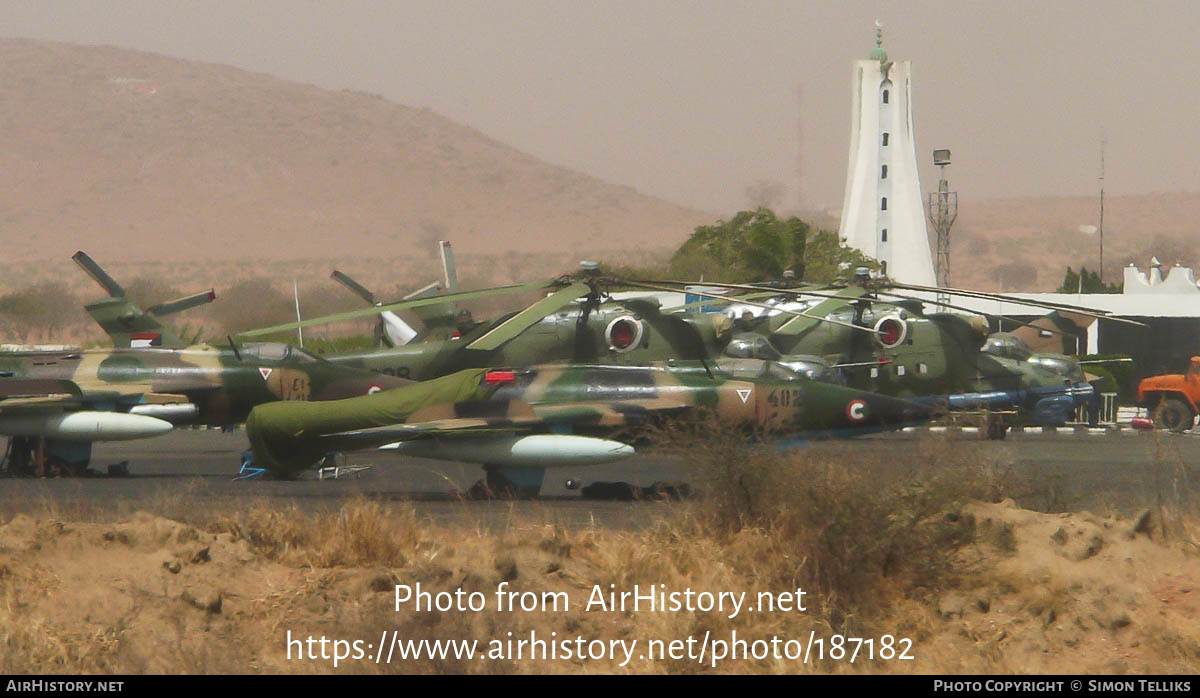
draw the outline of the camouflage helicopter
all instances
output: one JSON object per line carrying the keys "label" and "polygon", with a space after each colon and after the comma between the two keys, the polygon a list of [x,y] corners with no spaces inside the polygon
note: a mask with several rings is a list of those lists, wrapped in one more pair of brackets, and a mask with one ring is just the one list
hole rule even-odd
{"label": "camouflage helicopter", "polygon": [[99,349],[0,353],[0,434],[11,437],[4,465],[10,474],[65,475],[86,473],[94,442],[146,438],[162,434],[179,425],[226,426],[242,422],[256,404],[278,400],[335,400],[404,385],[405,381],[346,366],[336,366],[293,346],[275,343],[217,346],[201,344],[166,347],[154,343],[185,344],[154,318],[125,298],[118,285],[93,263],[89,271],[110,293],[111,302],[88,305],[93,314],[117,341],[128,339],[134,346]]}
{"label": "camouflage helicopter", "polygon": [[751,359],[722,359],[712,362],[688,361],[637,366],[562,364],[511,369],[476,368],[368,396],[320,404],[264,404],[255,408],[246,422],[254,464],[280,475],[291,475],[320,463],[328,453],[382,447],[415,456],[482,463],[490,491],[534,496],[541,487],[546,467],[596,464],[630,457],[638,446],[652,441],[664,425],[712,417],[719,424],[744,430],[747,435],[808,438],[839,437],[898,428],[927,420],[934,412],[929,406],[813,380],[781,363]]}
{"label": "camouflage helicopter", "polygon": [[[1076,360],[1060,354],[1034,353],[1017,336],[989,332],[984,318],[946,312],[924,313],[925,300],[910,293],[938,290],[901,286],[861,273],[849,281],[824,286],[743,285],[705,282],[705,288],[721,290],[721,294],[697,289],[691,282],[616,279],[588,266],[581,274],[564,276],[550,283],[519,285],[395,304],[249,332],[252,336],[378,312],[507,292],[559,288],[521,312],[476,325],[460,338],[328,358],[422,381],[464,368],[556,361],[637,365],[655,361],[748,358],[781,361],[815,379],[848,384],[856,388],[940,404],[955,410],[986,411],[989,437],[1002,439],[1008,429],[1001,412],[1040,425],[1062,425],[1082,406],[1095,408],[1096,393]],[[1122,322],[1133,322],[1083,308],[955,289],[957,295],[1014,302]],[[756,310],[759,317],[747,319],[734,313],[691,312],[691,307],[723,303]],[[705,300],[677,308],[662,310],[658,297],[684,290]],[[657,295],[613,300],[610,290],[623,287],[652,291]],[[940,302],[950,310],[976,311]]]}
{"label": "camouflage helicopter", "polygon": [[[665,361],[708,361],[722,356],[732,334],[733,323],[723,315],[701,312],[665,313],[658,298],[651,295],[615,300],[611,291],[624,287],[660,292],[666,288],[649,282],[634,282],[606,275],[593,263],[584,263],[581,271],[546,282],[538,282],[427,297],[244,332],[241,337],[259,337],[320,324],[365,317],[389,311],[441,307],[476,298],[531,291],[553,291],[523,310],[485,321],[462,326],[448,337],[365,351],[325,356],[329,361],[420,381],[447,375],[463,369],[509,365],[531,365],[558,362],[636,365]],[[875,334],[876,330],[836,319],[810,316],[815,322],[840,324],[852,332]],[[803,316],[809,313],[784,311],[791,316]],[[819,361],[811,368],[820,374]]]}
{"label": "camouflage helicopter", "polygon": [[[1061,426],[1082,406],[1093,412],[1098,398],[1090,381],[1075,358],[1056,353],[1036,353],[1014,333],[989,331],[984,315],[1014,325],[1035,327],[1039,332],[1062,333],[1052,326],[1036,325],[938,300],[932,304],[973,314],[969,315],[946,312],[924,313],[924,305],[931,302],[913,293],[937,293],[1020,304],[1086,317],[1138,325],[1142,324],[1082,307],[960,289],[944,289],[898,284],[885,279],[873,279],[861,268],[851,282],[783,290],[754,285],[723,285],[750,294],[721,300],[731,306],[726,312],[738,319],[739,330],[725,350],[726,354],[781,360],[791,355],[818,357],[837,370],[843,383],[859,388],[920,401],[940,403],[952,409],[1016,412],[1019,418],[1038,425]],[[845,330],[843,326],[766,312],[749,319],[736,306],[748,299],[771,298],[777,308],[806,309],[810,313],[878,330],[871,340]],[[1005,420],[995,417],[988,422],[988,437],[1002,439],[1006,431]]]}

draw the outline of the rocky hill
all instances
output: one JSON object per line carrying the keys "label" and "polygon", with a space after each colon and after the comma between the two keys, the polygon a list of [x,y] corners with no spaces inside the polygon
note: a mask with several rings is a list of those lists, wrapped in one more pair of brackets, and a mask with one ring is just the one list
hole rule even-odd
{"label": "rocky hill", "polygon": [[[224,285],[230,277],[265,276],[280,281],[324,278],[332,266],[340,266],[379,286],[425,284],[436,239],[450,238],[460,255],[460,270],[476,285],[525,280],[563,271],[585,256],[618,262],[663,260],[698,225],[733,216],[733,211],[708,212],[682,207],[535,158],[439,115],[359,92],[328,90],[224,66],[187,61],[125,49],[0,38],[0,287],[11,289],[46,280],[65,281],[80,290],[92,287],[67,260],[76,249],[85,249],[121,278],[187,276],[189,286]],[[994,290],[1054,290],[1067,266],[1095,268],[1099,240],[1080,228],[1098,223],[1095,197],[986,200],[964,195],[952,237],[952,284]],[[1118,281],[1121,266],[1157,255],[1164,263],[1200,265],[1192,230],[1200,214],[1200,192],[1108,197],[1105,222],[1106,278]],[[835,228],[837,216],[815,215],[815,224]]]}
{"label": "rocky hill", "polygon": [[258,258],[271,260],[354,255],[366,257],[399,256],[448,236],[465,253],[578,249],[667,248],[677,246],[695,226],[714,217],[541,161],[428,110],[402,106],[370,94],[328,90],[224,66],[185,61],[137,51],[16,39],[0,39],[0,236],[8,263],[34,259],[64,260],[79,247],[109,261]]}

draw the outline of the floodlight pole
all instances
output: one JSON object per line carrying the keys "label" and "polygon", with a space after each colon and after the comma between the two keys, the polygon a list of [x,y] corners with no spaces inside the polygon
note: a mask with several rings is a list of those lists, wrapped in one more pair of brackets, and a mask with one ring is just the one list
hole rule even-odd
{"label": "floodlight pole", "polygon": [[[957,216],[957,192],[949,191],[946,175],[946,166],[950,164],[950,151],[945,149],[934,150],[934,164],[939,167],[940,173],[938,192],[929,194],[927,206],[929,217],[936,234],[936,278],[939,289],[949,287],[949,248],[950,230]],[[941,305],[949,303],[950,299],[948,292],[938,291],[937,302]]]}

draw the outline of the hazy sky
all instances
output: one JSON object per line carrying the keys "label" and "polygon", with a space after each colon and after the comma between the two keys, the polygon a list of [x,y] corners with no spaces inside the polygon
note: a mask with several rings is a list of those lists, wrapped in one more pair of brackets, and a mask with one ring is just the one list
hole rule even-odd
{"label": "hazy sky", "polygon": [[681,203],[727,214],[746,203],[746,187],[759,179],[785,184],[788,204],[840,208],[848,154],[851,61],[871,52],[875,18],[885,23],[884,45],[893,60],[912,60],[915,127],[924,190],[934,188],[934,170],[926,153],[939,146],[953,149],[952,185],[964,199],[1024,195],[1093,195],[1098,189],[1101,135],[1107,135],[1107,192],[1200,191],[1200,4],[1194,0],[1144,1],[865,2],[733,0],[438,0],[376,1],[0,0],[0,35],[122,46],[238,67],[328,87],[368,90],[405,105],[424,106],[539,157]]}

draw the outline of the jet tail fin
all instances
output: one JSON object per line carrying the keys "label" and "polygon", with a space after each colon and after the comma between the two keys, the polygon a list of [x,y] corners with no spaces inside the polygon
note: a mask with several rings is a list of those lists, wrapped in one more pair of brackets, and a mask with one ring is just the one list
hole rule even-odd
{"label": "jet tail fin", "polygon": [[84,308],[108,335],[116,347],[182,347],[190,344],[174,331],[161,322],[159,318],[214,301],[216,296],[214,289],[158,304],[145,310],[127,298],[125,290],[93,260],[85,252],[79,251],[71,258],[109,294],[108,298],[85,305]]}
{"label": "jet tail fin", "polygon": [[85,311],[96,321],[117,347],[179,347],[186,346],[186,342],[156,317],[146,312],[123,296],[104,299],[84,306]]}

